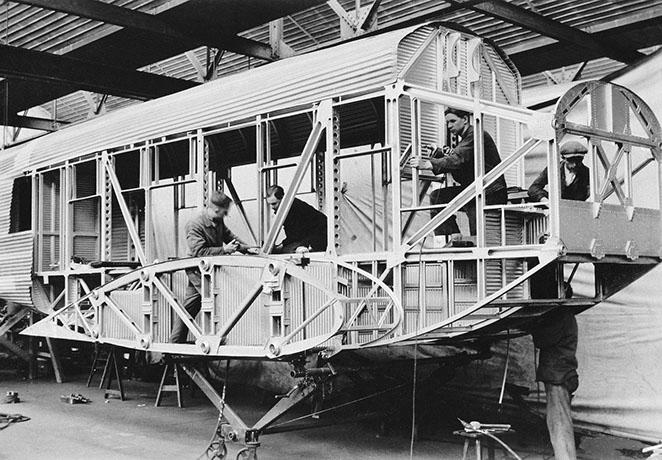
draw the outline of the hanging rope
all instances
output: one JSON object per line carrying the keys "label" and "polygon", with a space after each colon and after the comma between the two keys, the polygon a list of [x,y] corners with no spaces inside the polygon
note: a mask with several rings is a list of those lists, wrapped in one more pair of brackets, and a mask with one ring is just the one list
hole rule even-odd
{"label": "hanging rope", "polygon": [[509,360],[510,356],[509,353],[510,347],[510,343],[509,328],[508,330],[508,336],[507,343],[506,358],[503,375],[502,382],[499,399],[498,406],[499,404],[499,412],[501,412],[503,407],[503,401],[509,365]]}
{"label": "hanging rope", "polygon": [[[413,454],[415,439],[416,396],[417,376],[417,340],[414,343],[413,377],[412,388],[412,420],[411,425],[410,448],[410,460],[413,459]],[[418,259],[418,287],[420,292],[422,284],[422,277],[423,271],[421,267],[422,259],[422,253],[428,234],[423,239],[420,244]],[[420,305],[419,307],[419,315],[420,313]]]}

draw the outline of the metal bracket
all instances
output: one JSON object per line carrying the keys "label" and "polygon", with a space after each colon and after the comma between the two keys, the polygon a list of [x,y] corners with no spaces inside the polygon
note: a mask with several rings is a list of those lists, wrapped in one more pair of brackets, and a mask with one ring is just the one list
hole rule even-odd
{"label": "metal bracket", "polygon": [[636,241],[632,240],[628,240],[625,246],[625,248],[626,256],[631,260],[637,260],[639,256],[639,254],[638,247]]}
{"label": "metal bracket", "polygon": [[591,256],[599,260],[606,256],[604,245],[600,239],[595,238],[591,240],[590,247],[590,252]]}

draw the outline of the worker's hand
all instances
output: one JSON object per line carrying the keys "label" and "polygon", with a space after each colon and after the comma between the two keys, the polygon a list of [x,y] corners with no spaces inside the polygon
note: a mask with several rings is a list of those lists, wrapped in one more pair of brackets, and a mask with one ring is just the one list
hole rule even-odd
{"label": "worker's hand", "polygon": [[549,201],[550,200],[546,197],[542,197],[539,201],[544,203]]}
{"label": "worker's hand", "polygon": [[247,254],[255,255],[259,254],[259,252],[260,248],[258,247],[246,246],[244,249]]}
{"label": "worker's hand", "polygon": [[429,144],[426,144],[422,145],[421,149],[421,153],[426,156],[432,156],[433,154],[437,149],[437,145],[433,143]]}
{"label": "worker's hand", "polygon": [[235,252],[239,249],[239,243],[235,240],[237,239],[233,239],[231,242],[223,244],[223,250],[225,254],[231,254]]}
{"label": "worker's hand", "polygon": [[431,170],[433,169],[431,161],[427,159],[425,159],[418,157],[411,157],[409,161],[409,166],[413,168],[415,168],[419,170]]}

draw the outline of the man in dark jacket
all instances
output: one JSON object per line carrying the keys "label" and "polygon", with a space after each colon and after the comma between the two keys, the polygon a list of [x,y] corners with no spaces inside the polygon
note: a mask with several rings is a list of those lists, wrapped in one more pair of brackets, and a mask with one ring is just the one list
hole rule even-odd
{"label": "man in dark jacket", "polygon": [[[536,380],[544,382],[547,403],[546,408],[546,419],[555,459],[576,459],[576,452],[571,411],[571,399],[579,384],[576,353],[578,341],[578,328],[574,313],[566,307],[562,307],[556,311],[547,314],[544,320],[531,331],[535,347],[540,350],[536,375]],[[560,152],[562,163],[560,170],[561,199],[584,201],[590,196],[590,171],[582,162],[587,149],[581,142],[569,141],[561,145]],[[564,292],[559,296],[558,278],[563,276],[562,269],[555,264],[550,264],[530,278],[530,296],[535,299],[572,298],[572,289],[566,282]],[[528,191],[529,196],[536,201],[548,201],[548,192],[543,188],[549,183],[546,167],[531,185]]]}
{"label": "man in dark jacket", "polygon": [[[474,131],[470,122],[472,115],[467,112],[451,108],[445,110],[446,123],[450,132],[458,136],[461,140],[453,149],[447,146],[432,149],[431,158],[425,159],[414,155],[410,160],[410,166],[423,170],[432,170],[434,174],[451,173],[454,179],[460,185],[436,189],[431,193],[430,198],[432,204],[439,204],[448,203],[460,193],[475,180],[474,161]],[[501,176],[485,189],[485,204],[507,204],[507,188],[505,178]],[[487,132],[483,132],[484,158],[484,170],[486,174],[501,161],[497,148],[492,138]],[[455,216],[452,216],[434,230],[436,235],[451,235],[460,233]],[[476,214],[475,199],[462,208],[468,215],[471,236],[476,234]],[[441,211],[433,209],[431,213],[432,218]]]}
{"label": "man in dark jacket", "polygon": [[[224,224],[224,219],[227,215],[232,204],[232,200],[220,191],[214,191],[211,195],[207,206],[202,212],[188,222],[185,229],[188,252],[188,256],[193,257],[211,256],[229,254],[239,251],[244,252],[248,247]],[[194,319],[201,308],[201,275],[197,268],[187,270],[188,284],[183,307]],[[184,343],[188,334],[188,328],[176,314],[170,338],[170,343]]]}
{"label": "man in dark jacket", "polygon": [[[327,246],[327,220],[325,215],[313,207],[299,199],[295,198],[285,219],[283,226],[286,237],[281,243],[274,248],[273,253],[294,253],[298,247],[306,247],[313,251],[325,251]],[[266,201],[275,213],[278,210],[284,195],[284,189],[276,184],[267,188],[266,195]]]}
{"label": "man in dark jacket", "polygon": [[[589,198],[590,192],[589,170],[583,163],[583,159],[588,149],[581,143],[577,141],[568,141],[561,146],[560,151],[562,162],[560,169],[561,191],[561,199],[584,201]],[[548,183],[548,172],[546,167],[528,188],[528,195],[535,201],[546,201],[548,198],[548,193],[544,188]]]}

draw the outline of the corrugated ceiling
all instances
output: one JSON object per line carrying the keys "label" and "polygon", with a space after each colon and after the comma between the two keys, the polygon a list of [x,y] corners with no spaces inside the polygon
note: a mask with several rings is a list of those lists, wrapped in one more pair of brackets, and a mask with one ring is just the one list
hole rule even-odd
{"label": "corrugated ceiling", "polygon": [[[59,54],[67,53],[117,31],[119,27],[11,2],[5,2],[0,8],[0,40],[11,45]],[[450,3],[431,0],[383,0],[379,8],[377,21],[381,29],[414,18],[424,18],[436,15],[446,21],[460,25],[492,40],[507,53],[512,55],[557,42],[553,39],[478,12],[461,9],[447,13]],[[590,33],[600,32],[618,26],[624,26],[651,18],[662,17],[662,0],[605,1],[601,0],[511,0],[512,4]],[[340,20],[328,4],[321,5],[285,16],[283,36],[286,44],[299,53],[313,50],[340,41]],[[94,106],[101,97],[80,91],[57,99],[57,103],[43,104],[44,108],[61,120],[77,122],[94,115]],[[188,80],[202,81],[196,67],[186,55],[182,54],[148,65],[142,70]],[[107,3],[152,14],[156,14],[186,2],[182,0],[103,0]],[[257,59],[226,52],[217,71],[218,76],[239,72],[266,63]],[[621,63],[604,58],[586,64],[582,73],[582,79],[600,77],[622,67]],[[551,83],[554,78],[567,77],[578,64],[546,75],[541,73],[525,76],[523,82],[525,87]],[[240,32],[241,36],[269,43],[268,23]],[[100,113],[111,111],[135,102],[109,95]],[[193,56],[204,68],[207,60],[207,48],[201,47],[193,50]],[[354,10],[355,0],[339,0],[346,11]],[[368,0],[362,0],[362,7],[369,4]]]}

